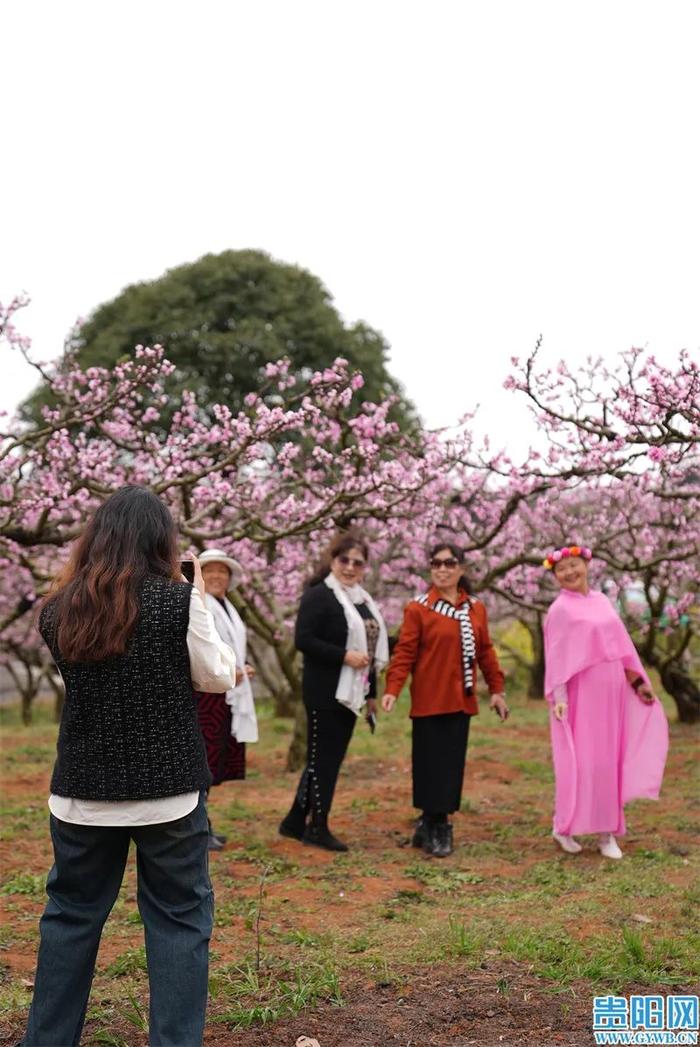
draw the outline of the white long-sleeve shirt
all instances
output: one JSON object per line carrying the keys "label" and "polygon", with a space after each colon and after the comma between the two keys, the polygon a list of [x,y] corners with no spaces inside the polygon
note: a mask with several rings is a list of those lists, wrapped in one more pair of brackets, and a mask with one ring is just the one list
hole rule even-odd
{"label": "white long-sleeve shirt", "polygon": [[[133,801],[109,801],[85,800],[49,795],[50,812],[59,820],[80,825],[115,826],[136,826],[167,822],[186,816],[196,807],[200,793],[196,791],[165,798]],[[187,640],[192,682],[195,689],[221,694],[235,686],[236,660],[232,649],[219,638],[211,612],[206,607],[198,590],[194,587],[191,594]]]}

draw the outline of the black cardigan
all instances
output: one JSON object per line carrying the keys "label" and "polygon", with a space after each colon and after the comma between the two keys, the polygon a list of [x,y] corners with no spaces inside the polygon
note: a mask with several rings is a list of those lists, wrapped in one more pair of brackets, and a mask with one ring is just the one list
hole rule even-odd
{"label": "black cardigan", "polygon": [[65,682],[66,694],[57,745],[57,758],[51,782],[51,792],[60,796],[91,800],[119,801],[161,798],[206,789],[211,781],[193,693],[187,640],[192,585],[150,575],[143,583],[138,621],[125,653],[96,662],[68,662],[62,657],[56,637],[55,602],[49,601],[40,614],[40,629]]}
{"label": "black cardigan", "polygon": [[[296,622],[295,635],[295,647],[304,654],[303,675],[303,698],[308,709],[326,709],[338,707],[335,695],[346,650],[347,636],[347,625],[343,608],[333,592],[322,582],[306,589],[302,597]],[[376,673],[373,667],[370,676],[369,698],[376,696]],[[363,617],[370,612],[363,603],[357,607]]]}

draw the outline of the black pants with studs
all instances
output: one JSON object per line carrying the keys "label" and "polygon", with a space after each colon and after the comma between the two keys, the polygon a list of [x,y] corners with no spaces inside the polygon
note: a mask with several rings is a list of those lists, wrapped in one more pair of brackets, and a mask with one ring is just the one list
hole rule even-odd
{"label": "black pants with studs", "polygon": [[351,710],[339,703],[330,708],[316,709],[307,708],[307,763],[301,776],[297,792],[297,800],[306,813],[311,812],[312,820],[321,820],[327,817],[332,805],[338,775],[352,735],[357,717]]}

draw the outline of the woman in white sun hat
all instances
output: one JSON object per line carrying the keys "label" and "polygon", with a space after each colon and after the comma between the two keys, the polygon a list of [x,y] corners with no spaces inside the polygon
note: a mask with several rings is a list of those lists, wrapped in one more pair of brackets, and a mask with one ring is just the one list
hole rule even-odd
{"label": "woman in white sun hat", "polygon": [[[206,591],[205,601],[212,614],[219,637],[232,648],[236,656],[236,685],[224,694],[198,692],[198,717],[205,743],[208,762],[214,785],[230,780],[239,780],[245,778],[245,744],[258,741],[258,729],[251,681],[256,671],[247,661],[247,644],[246,627],[227,595],[240,581],[243,572],[240,564],[220,549],[206,549],[199,558]],[[210,824],[209,850],[219,850],[224,846],[225,838],[214,832]]]}

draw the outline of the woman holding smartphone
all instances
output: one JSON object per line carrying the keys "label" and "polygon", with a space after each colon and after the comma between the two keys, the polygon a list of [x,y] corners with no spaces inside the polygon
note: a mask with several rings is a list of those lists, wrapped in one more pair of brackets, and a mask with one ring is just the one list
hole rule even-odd
{"label": "woman holding smartphone", "polygon": [[367,543],[359,535],[344,533],[332,542],[319,569],[310,581],[302,597],[296,624],[295,643],[304,656],[303,693],[308,725],[307,760],[292,807],[278,828],[281,834],[332,851],[347,851],[348,847],[329,830],[328,821],[337,779],[357,718],[365,707],[372,726],[376,712],[376,676],[388,660],[388,638],[382,615],[371,596],[360,584],[370,555]]}
{"label": "woman holding smartphone", "polygon": [[207,996],[208,956],[214,901],[208,871],[205,790],[211,782],[192,689],[227,691],[235,682],[235,656],[219,638],[203,601],[204,587],[198,562],[193,559],[194,587],[182,578],[174,523],[166,506],[148,489],[127,485],[106,501],[96,512],[74,546],[68,564],[56,580],[40,614],[40,630],[64,679],[66,693],[49,801],[54,863],[47,880],[48,903],[40,924],[40,944],[33,996],[24,1042],[25,1046],[79,1044],[103,925],[118,895],[132,838],[136,845],[138,907],[143,920],[150,991],[150,1043],[162,1047],[189,1047],[202,1043]]}

